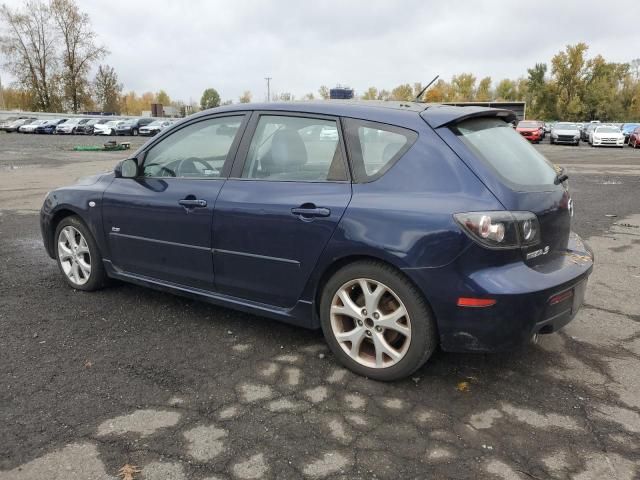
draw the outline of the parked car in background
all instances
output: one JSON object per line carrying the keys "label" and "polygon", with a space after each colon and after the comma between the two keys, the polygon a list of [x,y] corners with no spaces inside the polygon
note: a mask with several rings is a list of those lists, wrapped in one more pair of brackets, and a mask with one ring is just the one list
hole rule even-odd
{"label": "parked car in background", "polygon": [[101,124],[97,123],[93,125],[93,135],[109,135],[113,136],[116,135],[116,127],[125,122],[121,120],[112,120]]}
{"label": "parked car in background", "polygon": [[62,123],[68,119],[49,119],[45,123],[40,125],[35,129],[35,133],[42,134],[55,134],[57,126]]}
{"label": "parked car in background", "polygon": [[14,121],[7,125],[4,129],[5,132],[10,133],[18,132],[18,130],[21,126],[30,124],[31,123],[37,121],[37,119],[35,118],[21,118],[23,119],[18,119]]}
{"label": "parked car in background", "polygon": [[640,127],[640,123],[626,123],[622,125],[621,130],[625,138],[624,139],[624,143],[628,145],[630,135],[636,128]]}
{"label": "parked car in background", "polygon": [[[516,115],[509,110],[385,101],[384,106],[340,102],[319,104],[289,102],[234,105],[200,112],[163,131],[110,172],[48,193],[39,216],[45,250],[58,264],[61,280],[76,290],[98,290],[110,277],[188,296],[310,328],[321,328],[335,357],[354,372],[376,380],[394,380],[410,375],[425,363],[438,346],[445,351],[497,351],[517,348],[537,335],[555,332],[571,321],[581,307],[593,263],[593,252],[572,230],[573,203],[566,180],[542,154],[521,139],[508,124]],[[318,127],[336,132],[321,142],[303,133]]]}
{"label": "parked car in background", "polygon": [[528,140],[533,143],[539,143],[544,137],[544,129],[539,121],[527,120],[522,120],[517,124],[516,131],[521,135]]}
{"label": "parked car in background", "polygon": [[591,134],[593,131],[598,125],[597,123],[590,123],[585,125],[585,126],[581,132],[581,140],[586,142],[591,143]]}
{"label": "parked car in background", "polygon": [[155,121],[153,118],[141,118],[137,119],[131,119],[125,121],[116,128],[116,135],[130,135],[134,136],[139,134],[140,128],[150,124]]}
{"label": "parked car in background", "polygon": [[35,129],[39,126],[44,124],[47,120],[35,120],[27,124],[25,124],[19,127],[18,131],[21,133],[25,133],[26,134],[31,133],[35,133]]}
{"label": "parked car in background", "polygon": [[5,117],[1,122],[0,120],[0,131],[5,131],[6,127],[7,127],[12,123],[15,121],[20,119],[19,117],[15,116]]}
{"label": "parked car in background", "polygon": [[139,128],[139,134],[143,136],[153,136],[155,135],[172,124],[171,120],[156,120],[146,125]]}
{"label": "parked car in background", "polygon": [[87,122],[83,124],[79,124],[76,128],[76,134],[89,135],[93,135],[94,131],[94,126],[97,124],[103,124],[110,120],[108,119],[97,119],[91,118]]}
{"label": "parked car in background", "polygon": [[593,147],[602,146],[609,146],[624,147],[624,134],[617,127],[610,125],[606,125],[602,126],[598,126],[591,132],[591,140],[590,142]]}
{"label": "parked car in background", "polygon": [[552,129],[556,122],[544,122],[544,130],[545,134],[550,134]]}
{"label": "parked car in background", "polygon": [[86,124],[90,119],[86,118],[72,118],[58,125],[56,129],[56,134],[75,134],[78,126]]}
{"label": "parked car in background", "polygon": [[640,126],[636,128],[631,132],[631,133],[628,140],[628,145],[633,148],[637,148],[640,147]]}
{"label": "parked car in background", "polygon": [[550,133],[550,144],[568,144],[579,145],[580,139],[580,131],[578,127],[575,123],[563,122],[556,122]]}

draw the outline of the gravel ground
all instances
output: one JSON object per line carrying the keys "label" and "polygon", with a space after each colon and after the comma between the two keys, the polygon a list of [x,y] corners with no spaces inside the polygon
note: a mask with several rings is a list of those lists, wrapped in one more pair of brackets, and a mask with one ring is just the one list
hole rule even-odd
{"label": "gravel ground", "polygon": [[[79,293],[68,288],[41,246],[36,213],[45,190],[72,182],[77,176],[111,168],[123,153],[71,152],[73,145],[100,143],[98,138],[0,134],[0,479],[114,479],[125,464],[137,465],[142,479],[309,478],[520,478],[634,479],[640,472],[640,151],[539,145],[540,152],[567,168],[576,208],[575,230],[590,241],[598,261],[589,285],[585,307],[568,327],[514,353],[494,355],[437,354],[412,378],[388,384],[366,380],[342,369],[325,347],[320,333],[122,283],[96,293]],[[138,146],[142,139],[126,138]]]}

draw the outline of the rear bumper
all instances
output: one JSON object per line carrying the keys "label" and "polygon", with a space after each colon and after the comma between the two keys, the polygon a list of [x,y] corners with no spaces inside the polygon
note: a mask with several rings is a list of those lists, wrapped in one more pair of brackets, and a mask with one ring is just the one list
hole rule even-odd
{"label": "rear bumper", "polygon": [[[521,261],[495,267],[484,267],[466,272],[467,264],[474,262],[469,257],[479,253],[467,251],[452,264],[438,269],[411,269],[406,271],[422,289],[429,300],[436,316],[440,339],[441,348],[446,351],[469,352],[491,352],[512,350],[529,341],[534,334],[555,332],[570,322],[581,307],[588,279],[593,267],[593,255],[589,247],[576,235],[572,234],[566,253],[553,261],[543,269],[533,268]],[[458,297],[490,298],[497,300],[494,306],[480,308],[457,307]]]}

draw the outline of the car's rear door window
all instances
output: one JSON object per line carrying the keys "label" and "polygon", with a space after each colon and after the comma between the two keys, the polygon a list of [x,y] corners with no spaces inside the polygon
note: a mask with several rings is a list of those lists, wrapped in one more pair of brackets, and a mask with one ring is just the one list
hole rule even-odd
{"label": "car's rear door window", "polygon": [[277,181],[307,181],[312,182],[343,181],[347,180],[346,167],[340,143],[339,125],[335,119],[308,118],[300,116],[262,115],[259,119],[250,145],[241,178]]}
{"label": "car's rear door window", "polygon": [[491,166],[497,175],[505,180],[510,184],[520,187],[527,187],[553,184],[557,174],[552,164],[530,144],[511,128],[509,124],[498,118],[472,118],[456,124],[453,129],[458,136],[474,153],[478,157]]}
{"label": "car's rear door window", "polygon": [[395,126],[373,122],[351,119],[346,119],[345,123],[347,134],[347,141],[354,178],[358,182],[366,182],[375,180],[384,174],[413,144],[417,138],[417,134],[411,130]]}

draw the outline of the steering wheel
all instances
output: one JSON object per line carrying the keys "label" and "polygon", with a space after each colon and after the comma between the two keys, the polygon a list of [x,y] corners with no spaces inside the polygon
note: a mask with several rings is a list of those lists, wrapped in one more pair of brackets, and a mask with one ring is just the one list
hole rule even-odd
{"label": "steering wheel", "polygon": [[[167,177],[176,177],[176,175],[175,171],[171,170],[171,169],[164,166],[162,166],[158,164],[149,164],[144,166],[147,167],[159,167],[159,172],[157,173],[161,173],[165,172],[167,174],[165,175],[160,175],[158,176]],[[154,176],[156,175],[151,175]]]}
{"label": "steering wheel", "polygon": [[188,171],[194,172],[192,171],[200,172],[196,167],[197,163],[203,167],[203,170],[218,170],[213,168],[208,162],[200,158],[196,157],[190,157],[180,161],[176,170],[182,173],[184,167],[189,166],[192,168]]}

